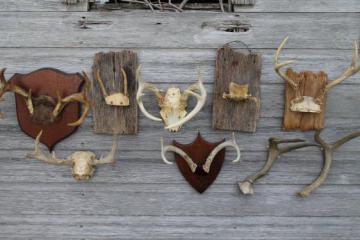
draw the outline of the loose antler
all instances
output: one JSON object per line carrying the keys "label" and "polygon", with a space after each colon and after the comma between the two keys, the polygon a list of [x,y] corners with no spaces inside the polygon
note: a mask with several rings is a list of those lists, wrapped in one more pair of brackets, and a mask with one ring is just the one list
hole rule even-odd
{"label": "loose antler", "polygon": [[[268,157],[266,162],[262,169],[254,175],[246,178],[243,182],[239,182],[239,186],[240,190],[243,194],[252,194],[254,193],[253,188],[253,184],[259,179],[266,175],[271,169],[276,160],[280,157],[280,155],[294,150],[306,147],[315,146],[319,146],[315,144],[304,143],[305,141],[306,140],[298,139],[287,139],[271,138],[267,141],[269,142],[268,153]],[[292,145],[284,148],[280,148],[279,145],[283,143],[299,143],[301,144]]]}
{"label": "loose antler", "polygon": [[338,148],[349,141],[360,136],[360,131],[355,132],[343,137],[334,143],[332,144],[327,143],[320,137],[321,131],[322,130],[318,130],[315,134],[314,138],[317,143],[320,144],[323,154],[324,161],[322,169],[319,176],[312,183],[306,187],[300,192],[297,194],[302,197],[307,197],[320,186],[323,184],[327,177],[330,172],[330,170],[332,163],[333,152]]}

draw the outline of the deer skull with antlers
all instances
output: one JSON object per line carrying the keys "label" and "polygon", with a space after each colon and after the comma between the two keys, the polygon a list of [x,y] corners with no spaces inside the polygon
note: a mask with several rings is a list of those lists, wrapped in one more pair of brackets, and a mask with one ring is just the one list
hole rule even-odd
{"label": "deer skull with antlers", "polygon": [[[169,88],[165,93],[158,89],[155,85],[147,83],[141,80],[140,75],[140,66],[137,70],[136,78],[139,84],[138,88],[137,97],[137,101],[140,109],[146,117],[152,120],[157,121],[163,121],[165,125],[165,129],[167,129],[172,132],[176,132],[180,129],[183,124],[187,122],[191,119],[201,110],[205,103],[207,94],[205,89],[203,85],[202,78],[200,71],[198,77],[198,82],[189,86],[182,94],[180,89],[173,87]],[[149,113],[145,108],[142,99],[143,94],[144,96],[144,91],[150,91],[154,93],[156,97],[160,111],[161,118],[156,117]],[[187,113],[186,109],[188,102],[189,96],[193,96],[197,99],[197,103],[193,110],[188,114]],[[199,93],[193,92],[198,91]]]}
{"label": "deer skull with antlers", "polygon": [[322,108],[323,100],[327,93],[335,86],[339,84],[346,79],[357,73],[360,69],[360,65],[357,64],[358,54],[358,45],[356,41],[354,41],[353,53],[351,65],[336,79],[327,83],[325,87],[321,90],[319,95],[315,97],[311,96],[304,96],[301,92],[299,84],[286,73],[282,72],[281,68],[295,62],[293,60],[287,61],[280,63],[278,59],[282,49],[289,38],[287,36],[282,42],[278,48],[276,52],[274,60],[275,64],[275,71],[293,90],[295,94],[295,98],[291,101],[290,106],[291,111],[295,112],[299,112],[320,113]]}
{"label": "deer skull with antlers", "polygon": [[82,180],[88,180],[92,177],[95,170],[95,166],[104,164],[113,163],[115,162],[115,158],[117,147],[117,135],[114,135],[113,143],[112,148],[110,152],[107,156],[97,159],[95,153],[88,151],[78,151],[72,154],[66,159],[58,159],[53,151],[52,154],[42,152],[39,147],[39,142],[42,134],[42,130],[38,135],[35,141],[35,148],[34,152],[27,154],[27,158],[32,158],[52,164],[59,165],[67,165],[72,166],[72,174],[75,179],[79,181]]}
{"label": "deer skull with antlers", "polygon": [[49,124],[55,122],[59,117],[59,116],[66,106],[68,104],[72,102],[81,102],[84,106],[84,110],[82,116],[76,121],[72,123],[68,123],[69,126],[78,126],[82,124],[85,120],[87,115],[90,110],[90,102],[87,97],[89,89],[89,79],[86,73],[83,71],[83,76],[85,80],[85,85],[82,92],[77,93],[64,97],[63,97],[58,94],[57,100],[56,100],[49,96],[43,95],[36,97],[32,97],[32,90],[27,91],[18,86],[13,83],[6,80],[4,75],[6,68],[0,70],[0,98],[7,92],[13,92],[23,97],[26,103],[27,108],[31,117],[32,121],[42,124]]}

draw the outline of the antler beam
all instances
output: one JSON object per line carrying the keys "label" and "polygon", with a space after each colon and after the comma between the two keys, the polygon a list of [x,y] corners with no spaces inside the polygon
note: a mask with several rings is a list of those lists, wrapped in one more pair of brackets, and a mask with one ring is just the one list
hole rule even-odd
{"label": "antler beam", "polygon": [[52,152],[52,154],[47,154],[41,151],[40,147],[39,146],[40,139],[42,135],[42,131],[40,131],[35,140],[35,147],[34,152],[27,154],[27,158],[32,158],[48,163],[58,165],[67,165],[71,164],[72,161],[69,159],[64,159],[66,160],[56,158],[55,153],[56,152]]}
{"label": "antler beam", "polygon": [[297,194],[302,197],[307,197],[320,186],[323,184],[327,177],[330,172],[331,167],[332,163],[333,152],[338,148],[349,141],[355,138],[360,137],[360,131],[355,132],[348,135],[335,142],[334,144],[329,144],[324,141],[320,136],[321,132],[321,130],[317,131],[316,132],[314,138],[315,140],[321,147],[323,154],[324,161],[322,169],[319,176],[311,184],[306,187],[300,192]]}
{"label": "antler beam", "polygon": [[72,123],[69,123],[68,126],[79,126],[85,121],[88,114],[90,110],[91,106],[90,102],[88,98],[88,94],[90,86],[90,81],[85,71],[82,72],[85,82],[82,92],[73,94],[63,98],[58,94],[58,101],[56,106],[53,111],[53,115],[55,119],[60,113],[61,113],[68,103],[75,102],[80,102],[83,106],[84,107],[82,115],[78,120]]}
{"label": "antler beam", "polygon": [[[266,175],[271,169],[276,160],[283,154],[294,150],[306,147],[315,146],[319,146],[315,144],[302,143],[306,141],[305,140],[299,139],[285,139],[271,138],[267,141],[269,142],[268,151],[268,157],[266,162],[262,169],[254,175],[246,178],[243,182],[239,182],[239,187],[241,192],[246,195],[254,193],[253,186],[254,183],[259,179]],[[283,143],[301,143],[295,145],[289,146],[285,148],[280,148],[279,145]]]}
{"label": "antler beam", "polygon": [[206,160],[206,161],[203,166],[203,170],[207,173],[211,172],[210,171],[211,165],[214,159],[218,153],[222,150],[227,147],[233,147],[236,151],[237,157],[231,162],[235,163],[240,161],[241,153],[240,154],[240,149],[237,143],[236,142],[235,134],[233,132],[233,137],[232,139],[227,141],[220,144],[215,148],[213,150],[210,154]]}
{"label": "antler beam", "polygon": [[360,65],[356,62],[358,61],[359,47],[357,41],[354,41],[353,46],[353,52],[351,65],[336,79],[327,84],[327,85],[325,89],[325,93],[326,93],[332,89],[335,86],[339,84],[348,78],[360,71]]}

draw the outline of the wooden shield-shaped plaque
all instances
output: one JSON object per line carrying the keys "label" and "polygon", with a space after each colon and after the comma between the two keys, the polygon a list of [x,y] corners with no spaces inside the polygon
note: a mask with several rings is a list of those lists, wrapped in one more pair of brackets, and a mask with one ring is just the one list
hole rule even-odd
{"label": "wooden shield-shaped plaque", "polygon": [[[260,114],[260,93],[261,61],[261,54],[255,53],[250,53],[246,54],[235,50],[227,45],[217,51],[216,66],[213,99],[213,120],[212,124],[214,129],[229,130],[233,130],[247,132],[256,132],[256,124]],[[224,93],[229,93],[230,89],[229,88],[231,82],[243,86],[247,85],[247,93],[252,96],[246,100],[236,101],[229,99],[223,97]]]}
{"label": "wooden shield-shaped plaque", "polygon": [[[94,132],[99,134],[103,133],[112,134],[116,130],[119,134],[132,135],[138,134],[138,109],[136,100],[137,84],[135,77],[136,77],[136,71],[139,65],[137,55],[134,51],[125,50],[121,52],[96,53],[93,66],[92,97]],[[113,106],[106,104],[100,87],[96,79],[98,70],[104,86],[109,95],[113,92],[120,92],[124,93],[124,81],[121,69],[123,68],[127,77],[127,89],[129,102],[129,106]]]}
{"label": "wooden shield-shaped plaque", "polygon": [[[57,96],[57,92],[63,97],[79,92],[83,83],[83,78],[79,73],[69,74],[63,72],[56,69],[48,68],[43,68],[27,74],[14,74],[10,81],[26,91],[32,90],[32,95],[33,99],[37,98],[41,96],[46,96],[52,98],[56,103]],[[23,97],[15,93],[17,117],[19,125],[23,132],[33,138],[35,138],[42,129],[43,133],[40,141],[44,144],[51,150],[54,148],[55,144],[74,133],[77,127],[68,126],[68,124],[74,122],[79,119],[80,115],[81,103],[70,103],[66,105],[57,120],[49,124],[41,124],[32,120]]]}
{"label": "wooden shield-shaped plaque", "polygon": [[[175,153],[175,159],[178,167],[180,171],[189,184],[194,188],[200,193],[202,193],[214,182],[218,175],[220,171],[224,161],[225,157],[225,149],[222,149],[215,157],[210,169],[210,172],[207,174],[203,172],[197,172],[193,173],[188,165],[185,160],[179,155]],[[188,154],[191,159],[199,166],[201,166],[205,163],[206,159],[214,148],[218,145],[225,141],[225,140],[216,143],[212,143],[205,141],[199,133],[196,139],[192,143],[188,144],[183,144],[173,141],[173,145],[181,149]]]}
{"label": "wooden shield-shaped plaque", "polygon": [[[320,113],[299,112],[295,112],[290,109],[291,102],[295,97],[295,93],[293,88],[286,82],[285,89],[285,103],[284,110],[283,129],[286,130],[303,130],[301,131],[318,130],[324,128],[325,122],[325,111],[327,96],[325,94],[322,100],[321,111]],[[307,71],[298,73],[289,68],[286,73],[295,83],[299,84],[299,88],[302,96],[309,96],[315,98],[321,96],[324,92],[328,79],[327,74],[323,72],[315,73]]]}

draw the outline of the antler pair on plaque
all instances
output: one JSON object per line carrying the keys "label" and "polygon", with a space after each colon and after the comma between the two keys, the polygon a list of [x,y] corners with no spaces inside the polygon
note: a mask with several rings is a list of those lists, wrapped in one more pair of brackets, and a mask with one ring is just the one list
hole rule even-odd
{"label": "antler pair on plaque", "polygon": [[299,129],[304,130],[318,130],[324,128],[325,109],[327,94],[331,89],[353,75],[360,71],[360,65],[357,63],[358,59],[358,45],[356,41],[354,41],[352,60],[350,66],[338,77],[334,80],[328,81],[327,74],[323,72],[315,73],[308,71],[297,73],[290,68],[287,69],[285,73],[280,70],[285,66],[292,64],[292,60],[279,63],[279,56],[288,38],[287,36],[279,46],[274,57],[275,67],[275,72],[286,82],[285,93],[285,103],[284,120],[283,125],[285,130]]}
{"label": "antler pair on plaque", "polygon": [[[207,94],[203,84],[202,77],[199,70],[198,75],[198,82],[189,86],[182,94],[180,88],[174,87],[168,88],[166,92],[159,90],[155,85],[142,81],[140,77],[140,66],[137,70],[136,78],[139,84],[136,98],[140,109],[146,117],[152,120],[160,122],[163,121],[165,125],[165,129],[167,129],[172,132],[177,132],[181,127],[184,124],[194,117],[202,108],[206,101]],[[160,111],[161,118],[154,116],[147,111],[144,106],[142,98],[146,91],[152,92],[155,96],[157,100]],[[188,100],[191,95],[197,99],[197,103],[193,110],[189,113],[186,111]]]}
{"label": "antler pair on plaque", "polygon": [[[287,139],[271,138],[268,140],[269,144],[268,149],[268,156],[266,162],[261,170],[255,174],[247,178],[238,184],[241,192],[246,195],[254,193],[253,184],[259,179],[263,177],[268,174],[276,160],[283,154],[290,152],[297,149],[314,146],[319,148],[322,152],[324,160],[322,168],[318,177],[309,185],[297,194],[302,197],[307,197],[314,191],[323,184],[327,177],[330,172],[331,167],[332,163],[333,152],[338,148],[349,141],[358,137],[360,137],[360,131],[355,132],[343,137],[332,144],[326,143],[320,136],[322,130],[316,130],[314,137],[315,143],[306,143],[305,140],[299,139]],[[285,147],[279,147],[280,143],[281,144],[293,144],[289,146]],[[294,144],[291,143],[298,143]]]}
{"label": "antler pair on plaque", "polygon": [[21,87],[10,81],[6,81],[4,74],[6,69],[5,68],[0,70],[0,98],[7,92],[12,92],[21,96],[22,96],[25,101],[31,119],[35,122],[41,124],[49,124],[55,122],[59,117],[61,113],[68,104],[74,102],[78,102],[84,105],[84,110],[82,116],[76,121],[68,124],[68,126],[78,126],[82,124],[85,120],[88,113],[90,109],[90,103],[87,96],[89,91],[89,79],[85,72],[83,72],[83,77],[85,80],[85,86],[82,92],[72,94],[68,96],[64,97],[60,96],[60,93],[57,93],[57,100],[51,97],[46,95],[41,95],[34,97],[32,88],[27,91]]}
{"label": "antler pair on plaque", "polygon": [[240,161],[240,149],[236,142],[234,134],[232,139],[227,141],[223,140],[219,142],[213,143],[205,141],[199,133],[196,139],[191,144],[180,144],[173,140],[173,145],[166,145],[165,147],[161,138],[161,152],[162,160],[167,164],[172,164],[165,155],[167,152],[171,152],[175,153],[175,160],[182,174],[192,187],[193,187],[200,193],[204,192],[215,180],[220,171],[225,158],[225,149],[228,147],[233,147],[236,151],[237,157],[231,162],[235,163]]}
{"label": "antler pair on plaque", "polygon": [[[105,100],[106,104],[113,106],[129,106],[130,102],[129,100],[128,89],[128,82],[127,75],[123,67],[121,70],[123,81],[123,93],[119,92],[112,92],[109,94],[106,89],[103,81],[100,74],[100,69],[97,70],[96,75],[96,79],[99,84],[101,91],[102,94]],[[114,90],[115,88],[115,79],[112,79],[112,83]]]}

